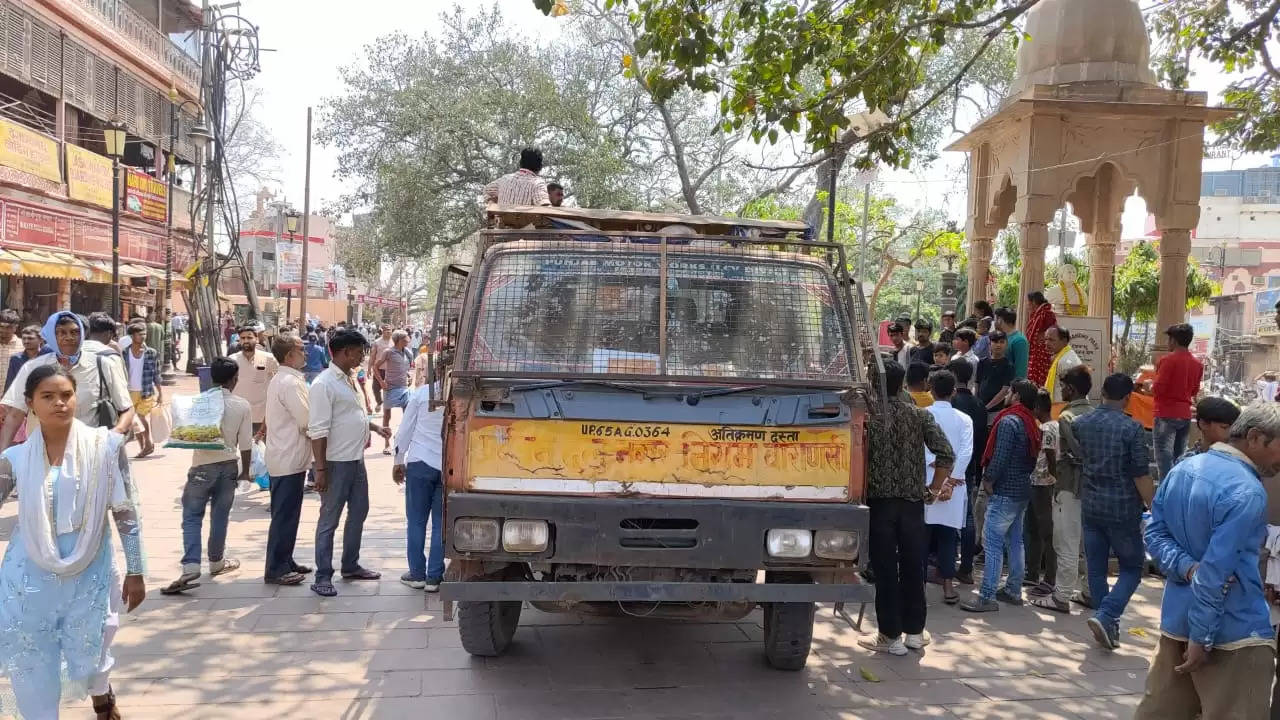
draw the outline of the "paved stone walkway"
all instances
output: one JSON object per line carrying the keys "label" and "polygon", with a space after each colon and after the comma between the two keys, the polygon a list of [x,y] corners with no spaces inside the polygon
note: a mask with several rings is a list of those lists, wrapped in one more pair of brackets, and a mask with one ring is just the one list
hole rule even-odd
{"label": "paved stone walkway", "polygon": [[[385,574],[381,583],[339,583],[339,597],[321,600],[304,587],[278,588],[260,582],[268,520],[266,492],[236,497],[227,550],[245,564],[238,572],[210,581],[180,599],[161,596],[158,589],[177,576],[181,547],[179,498],[189,460],[188,451],[168,450],[134,464],[144,498],[144,534],[150,564],[147,601],[125,621],[116,641],[114,682],[126,720],[305,718],[345,720],[412,717],[447,720],[543,720],[607,718],[835,720],[900,718],[1090,720],[1130,717],[1139,697],[1156,637],[1159,585],[1148,578],[1130,607],[1120,652],[1108,653],[1094,648],[1082,616],[1005,608],[997,614],[974,618],[942,604],[940,587],[929,587],[931,647],[903,658],[872,655],[856,645],[859,635],[821,606],[810,665],[801,673],[774,672],[763,663],[759,612],[737,623],[681,623],[544,614],[526,607],[512,651],[501,659],[474,659],[460,649],[456,626],[443,620],[439,599],[401,586],[396,580],[404,570],[402,496],[390,480],[390,462],[376,442],[368,457],[373,507],[365,531],[363,562]],[[318,496],[306,496],[297,558],[311,565]],[[17,510],[12,503],[0,511],[0,550],[6,545]],[[63,718],[91,718],[87,705],[64,709]],[[867,629],[874,629],[874,614],[868,609]]]}

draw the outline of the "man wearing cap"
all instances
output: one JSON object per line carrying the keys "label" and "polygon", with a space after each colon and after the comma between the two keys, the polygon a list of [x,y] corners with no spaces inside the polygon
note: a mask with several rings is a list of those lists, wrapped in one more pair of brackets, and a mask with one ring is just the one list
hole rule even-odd
{"label": "man wearing cap", "polygon": [[941,320],[942,328],[937,342],[951,344],[956,330],[956,312],[949,310],[943,312]]}
{"label": "man wearing cap", "polygon": [[1170,352],[1156,361],[1156,378],[1153,385],[1154,411],[1153,445],[1159,479],[1163,480],[1175,462],[1185,452],[1190,425],[1192,402],[1199,389],[1204,367],[1188,350],[1195,335],[1192,326],[1184,322],[1169,327],[1165,332],[1169,339]]}

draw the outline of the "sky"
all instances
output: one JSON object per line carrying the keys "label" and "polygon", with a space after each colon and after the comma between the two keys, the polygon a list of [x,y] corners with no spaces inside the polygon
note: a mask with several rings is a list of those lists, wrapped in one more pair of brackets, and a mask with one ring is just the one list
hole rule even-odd
{"label": "sky", "polygon": [[[241,0],[240,13],[260,29],[262,71],[252,82],[263,91],[258,115],[284,149],[279,170],[281,197],[301,210],[303,204],[307,105],[315,106],[317,126],[320,106],[325,98],[343,93],[339,69],[358,61],[365,45],[381,35],[398,31],[417,36],[437,26],[438,15],[455,4],[455,0],[362,0],[357,3],[334,0]],[[963,182],[951,183],[964,156],[948,152],[934,167],[909,171],[882,171],[878,191],[887,191],[907,205],[939,204],[954,217],[962,220],[965,199]],[[336,152],[313,144],[311,208],[316,212],[351,188],[335,178]],[[553,41],[566,19],[547,18],[534,8],[531,0],[497,0],[512,26],[544,42]],[[1209,91],[1212,99],[1225,85],[1228,79],[1210,65],[1193,66],[1192,89]],[[1142,235],[1146,219],[1141,200],[1130,199],[1124,217],[1124,238]],[[1257,155],[1236,159],[1205,160],[1204,170],[1253,167],[1266,163],[1266,156]]]}
{"label": "sky", "polygon": [[[361,0],[354,2],[334,0],[241,0],[240,14],[259,27],[262,71],[251,83],[261,90],[262,103],[257,115],[284,149],[280,163],[280,193],[297,208],[302,209],[305,181],[306,107],[313,106],[318,127],[320,106],[325,99],[343,93],[339,70],[359,60],[364,46],[380,36],[398,31],[417,36],[434,27],[441,12],[454,6],[454,0]],[[315,212],[350,188],[334,177],[337,161],[336,152],[313,143],[311,208]],[[542,16],[529,0],[500,0],[499,5],[514,26],[523,28],[535,37],[553,36],[560,21]]]}

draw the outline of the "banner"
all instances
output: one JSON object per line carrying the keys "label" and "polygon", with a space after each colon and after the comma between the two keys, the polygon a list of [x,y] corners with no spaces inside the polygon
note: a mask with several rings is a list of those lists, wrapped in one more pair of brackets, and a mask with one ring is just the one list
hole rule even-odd
{"label": "banner", "polygon": [[69,143],[66,146],[68,196],[72,199],[86,202],[108,209],[112,208],[112,162],[109,158]]}
{"label": "banner", "polygon": [[277,288],[282,291],[301,290],[301,279],[302,248],[301,243],[283,241],[276,243]]}
{"label": "banner", "polygon": [[59,144],[57,140],[8,120],[0,118],[0,164],[27,173],[55,182],[62,182],[59,149]]}
{"label": "banner", "polygon": [[125,174],[126,183],[125,210],[151,220],[167,222],[167,187],[165,183],[146,174],[129,168]]}
{"label": "banner", "polygon": [[1254,334],[1261,336],[1274,336],[1280,333],[1276,323],[1276,305],[1280,300],[1280,288],[1254,292]]}

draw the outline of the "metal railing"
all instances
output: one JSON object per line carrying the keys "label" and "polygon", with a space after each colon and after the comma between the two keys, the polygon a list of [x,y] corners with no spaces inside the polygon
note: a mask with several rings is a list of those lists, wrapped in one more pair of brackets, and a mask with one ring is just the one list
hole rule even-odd
{"label": "metal railing", "polygon": [[200,80],[200,65],[151,23],[121,0],[77,0],[81,6],[97,14],[139,49],[152,58],[168,67],[191,86],[198,87]]}

